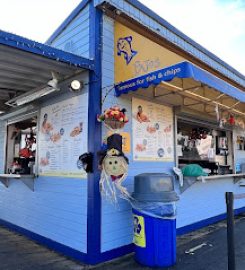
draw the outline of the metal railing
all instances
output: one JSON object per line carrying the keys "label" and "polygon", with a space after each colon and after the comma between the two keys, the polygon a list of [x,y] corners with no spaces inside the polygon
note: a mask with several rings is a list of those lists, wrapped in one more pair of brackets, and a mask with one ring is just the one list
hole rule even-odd
{"label": "metal railing", "polygon": [[225,196],[226,200],[227,216],[227,237],[228,257],[228,270],[235,270],[236,268],[235,253],[235,249],[234,230],[234,200],[237,199],[244,199],[245,197],[245,193],[241,194],[235,194],[232,192],[226,192]]}

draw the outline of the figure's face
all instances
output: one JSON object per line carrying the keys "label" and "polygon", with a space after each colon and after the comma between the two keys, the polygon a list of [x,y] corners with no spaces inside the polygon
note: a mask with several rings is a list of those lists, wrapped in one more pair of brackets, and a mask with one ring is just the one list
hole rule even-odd
{"label": "figure's face", "polygon": [[141,111],[143,111],[141,106],[138,107],[138,112],[141,113],[143,112]]}
{"label": "figure's face", "polygon": [[120,39],[118,42],[118,47],[120,51],[125,52],[129,54],[131,51],[130,45],[128,41],[124,39]]}
{"label": "figure's face", "polygon": [[113,156],[111,157],[106,157],[104,160],[104,162],[105,170],[108,175],[119,176],[125,173],[126,173],[126,162],[124,158],[123,157]]}

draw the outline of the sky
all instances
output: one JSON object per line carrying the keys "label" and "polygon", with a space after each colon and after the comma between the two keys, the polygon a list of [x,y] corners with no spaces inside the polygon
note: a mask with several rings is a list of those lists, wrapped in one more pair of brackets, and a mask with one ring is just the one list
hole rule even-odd
{"label": "sky", "polygon": [[[245,75],[245,0],[151,0],[139,0],[185,34]],[[20,35],[41,42],[45,42],[49,37],[80,2],[82,0],[4,0],[0,0],[1,11],[0,12],[0,29],[6,31]]]}

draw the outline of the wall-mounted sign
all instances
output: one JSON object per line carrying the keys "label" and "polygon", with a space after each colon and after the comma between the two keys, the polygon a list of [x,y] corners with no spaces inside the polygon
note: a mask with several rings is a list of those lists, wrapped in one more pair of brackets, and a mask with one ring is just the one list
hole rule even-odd
{"label": "wall-mounted sign", "polygon": [[157,104],[143,100],[134,98],[132,100],[132,106],[133,144],[133,159],[137,161],[174,161],[174,143],[173,120],[173,113],[172,108],[162,105]]}
{"label": "wall-mounted sign", "polygon": [[59,102],[41,109],[39,128],[40,126],[38,152],[38,170],[40,175],[59,176],[83,178],[86,178],[86,173],[81,167],[78,157],[85,152],[87,152],[88,112],[88,96],[87,93]]}
{"label": "wall-mounted sign", "polygon": [[156,43],[121,24],[115,21],[114,49],[115,47],[115,83],[119,83],[151,72],[180,62],[185,61],[185,59],[170,51]]}

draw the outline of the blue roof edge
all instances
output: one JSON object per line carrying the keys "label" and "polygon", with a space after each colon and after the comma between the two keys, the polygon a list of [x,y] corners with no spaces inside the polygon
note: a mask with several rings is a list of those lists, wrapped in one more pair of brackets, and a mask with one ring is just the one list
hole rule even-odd
{"label": "blue roof edge", "polygon": [[125,0],[128,2],[158,22],[179,36],[195,47],[199,50],[203,52],[211,58],[219,63],[228,69],[233,72],[238,76],[245,80],[245,75],[244,75],[228,64],[214,54],[209,51],[202,46],[198,43],[193,40],[172,25],[149,8],[137,0]]}
{"label": "blue roof edge", "polygon": [[91,0],[83,0],[71,13],[63,22],[55,31],[48,39],[45,43],[46,44],[50,45],[58,36],[72,21],[80,12]]}
{"label": "blue roof edge", "polygon": [[[199,50],[204,53],[209,57],[217,62],[227,69],[232,72],[243,80],[245,81],[245,75],[244,75],[234,68],[206,49],[198,43],[193,40],[172,25],[149,8],[137,0],[124,0],[126,1],[150,17],[155,20],[162,25],[195,47]],[[73,11],[65,20],[60,26],[51,36],[47,41],[46,44],[51,44],[52,42],[64,29],[79,13],[91,0],[83,0]],[[113,3],[109,0],[103,0],[99,3],[107,2],[113,5]],[[225,74],[223,75],[227,77]]]}
{"label": "blue roof edge", "polygon": [[89,59],[87,59],[77,55],[57,49],[48,45],[33,41],[23,37],[0,30],[0,44],[8,46],[13,48],[45,57],[54,60],[68,64],[71,66],[93,70],[94,68],[94,61]]}

